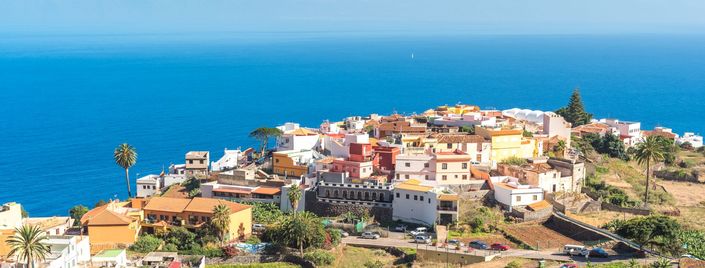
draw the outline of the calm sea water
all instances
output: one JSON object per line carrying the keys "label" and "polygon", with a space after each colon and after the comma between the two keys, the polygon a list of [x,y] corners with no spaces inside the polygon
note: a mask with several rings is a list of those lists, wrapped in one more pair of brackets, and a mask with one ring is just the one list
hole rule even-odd
{"label": "calm sea water", "polygon": [[299,35],[268,34],[254,35],[223,34],[211,36],[0,36],[0,202],[15,201],[22,203],[32,216],[63,215],[74,204],[92,205],[98,200],[126,196],[122,170],[112,161],[112,150],[118,143],[129,142],[138,149],[138,164],[131,170],[132,176],[159,172],[165,165],[182,162],[187,150],[210,150],[217,159],[225,148],[247,147],[256,143],[246,136],[250,129],[292,121],[315,127],[324,119],[336,120],[349,115],[399,112],[404,113],[419,112],[438,105],[461,102],[502,109],[516,107],[552,110],[564,105],[574,87],[580,86],[587,109],[597,116],[641,121],[645,129],[659,124],[680,131],[704,132],[705,36],[458,36],[406,37]]}

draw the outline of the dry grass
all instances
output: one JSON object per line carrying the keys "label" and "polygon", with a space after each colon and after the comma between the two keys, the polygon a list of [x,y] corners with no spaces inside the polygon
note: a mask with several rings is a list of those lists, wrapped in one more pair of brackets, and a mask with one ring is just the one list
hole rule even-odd
{"label": "dry grass", "polygon": [[176,184],[171,186],[167,189],[167,191],[162,194],[163,197],[182,198],[189,198],[189,194],[186,190],[182,185],[181,185]]}
{"label": "dry grass", "polygon": [[[491,261],[487,262],[473,264],[462,266],[464,268],[503,268],[507,266],[510,262],[514,261],[519,264],[523,268],[533,268],[538,267],[538,262],[539,261],[512,257],[507,258],[496,258]],[[412,267],[427,268],[444,268],[448,266],[444,263],[420,262],[422,263],[415,263]],[[560,265],[558,262],[550,261],[546,261],[546,267],[557,267]],[[456,264],[448,267],[461,267]]]}
{"label": "dry grass", "polygon": [[569,216],[582,222],[589,224],[593,226],[600,227],[609,222],[615,219],[630,219],[635,217],[639,217],[639,215],[603,210],[604,211],[592,212],[588,213],[576,214],[569,213]]}
{"label": "dry grass", "polygon": [[667,181],[661,180],[657,183],[663,186],[666,190],[668,192],[675,198],[677,206],[681,207],[685,207],[696,206],[705,201],[705,184],[700,184],[688,182]]}
{"label": "dry grass", "polygon": [[397,258],[387,253],[381,249],[372,249],[350,246],[341,247],[334,253],[336,258],[334,263],[329,266],[323,266],[330,268],[355,268],[364,267],[364,264],[368,261],[374,262],[378,260],[385,265],[383,267],[391,267],[396,259]]}

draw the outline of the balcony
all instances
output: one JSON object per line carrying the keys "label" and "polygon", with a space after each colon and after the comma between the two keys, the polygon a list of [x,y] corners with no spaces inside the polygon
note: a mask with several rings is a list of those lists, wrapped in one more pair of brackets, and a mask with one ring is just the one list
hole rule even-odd
{"label": "balcony", "polygon": [[437,210],[440,211],[457,212],[457,206],[437,206]]}

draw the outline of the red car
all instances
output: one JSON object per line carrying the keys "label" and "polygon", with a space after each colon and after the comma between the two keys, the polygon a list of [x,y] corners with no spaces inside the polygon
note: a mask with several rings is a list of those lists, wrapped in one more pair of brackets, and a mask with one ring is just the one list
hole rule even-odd
{"label": "red car", "polygon": [[498,243],[495,243],[490,246],[491,251],[492,250],[505,251],[510,249],[510,247],[509,246]]}

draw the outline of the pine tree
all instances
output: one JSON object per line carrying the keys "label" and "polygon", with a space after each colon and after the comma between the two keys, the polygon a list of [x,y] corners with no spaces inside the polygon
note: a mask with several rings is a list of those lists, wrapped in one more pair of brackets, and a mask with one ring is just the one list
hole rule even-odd
{"label": "pine tree", "polygon": [[571,123],[573,127],[581,125],[588,124],[592,118],[592,114],[585,112],[584,106],[581,99],[579,88],[575,88],[573,92],[570,99],[568,105],[557,110],[556,113],[562,116],[567,121]]}

